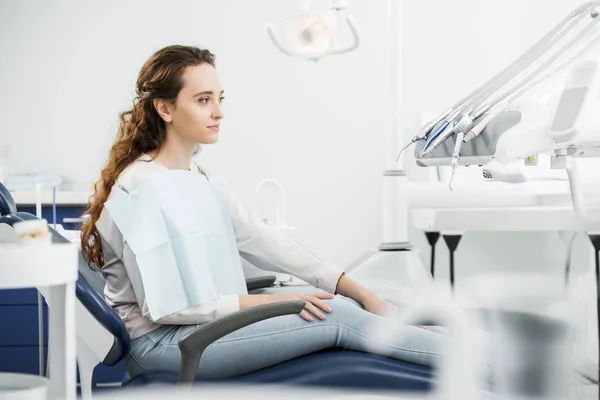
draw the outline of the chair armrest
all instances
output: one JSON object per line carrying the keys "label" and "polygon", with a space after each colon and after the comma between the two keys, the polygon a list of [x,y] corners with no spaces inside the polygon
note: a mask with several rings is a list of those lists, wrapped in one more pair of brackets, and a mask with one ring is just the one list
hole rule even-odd
{"label": "chair armrest", "polygon": [[272,287],[276,280],[276,276],[264,276],[262,277],[258,277],[254,278],[246,279],[246,284],[248,292],[259,289]]}
{"label": "chair armrest", "polygon": [[15,215],[11,214],[7,215],[0,216],[0,223],[3,223],[8,225],[12,227],[15,223],[24,221],[23,220],[23,219]]}
{"label": "chair armrest", "polygon": [[35,220],[39,219],[35,215],[25,212],[17,212],[15,215],[19,217],[25,221],[30,220]]}
{"label": "chair armrest", "polygon": [[236,312],[207,323],[203,324],[180,339],[179,346],[181,353],[181,361],[178,379],[178,384],[189,384],[193,383],[199,366],[199,362],[202,355],[205,350],[210,344],[226,335],[239,329],[260,321],[279,316],[294,314],[299,314],[303,309],[305,305],[305,301],[287,301],[285,302],[273,303],[250,308],[245,310]]}

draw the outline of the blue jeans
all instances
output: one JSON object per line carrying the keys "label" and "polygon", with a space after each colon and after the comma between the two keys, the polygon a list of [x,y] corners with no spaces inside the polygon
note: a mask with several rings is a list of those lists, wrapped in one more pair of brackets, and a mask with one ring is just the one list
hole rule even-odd
{"label": "blue jeans", "polygon": [[[338,348],[378,354],[421,365],[432,366],[445,350],[448,337],[442,329],[408,326],[403,326],[391,335],[383,342],[374,334],[374,329],[381,329],[381,323],[387,322],[384,318],[366,311],[348,299],[337,297],[326,301],[332,309],[324,321],[315,318],[312,322],[305,321],[298,315],[287,315],[259,322],[241,329],[223,337],[209,346],[201,358],[197,377],[207,379],[216,379],[227,378],[245,374],[328,348]],[[126,367],[131,378],[147,370],[157,369],[178,371],[180,364],[180,354],[178,342],[183,335],[194,329],[196,325],[177,326],[173,325],[166,325],[132,341],[130,354],[126,357]]]}

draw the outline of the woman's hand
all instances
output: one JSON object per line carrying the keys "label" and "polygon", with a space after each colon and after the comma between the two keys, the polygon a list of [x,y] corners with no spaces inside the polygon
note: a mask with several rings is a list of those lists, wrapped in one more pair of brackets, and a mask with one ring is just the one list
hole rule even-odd
{"label": "woman's hand", "polygon": [[277,302],[301,300],[305,300],[305,309],[299,314],[302,318],[308,321],[313,321],[313,316],[323,320],[326,318],[323,312],[330,313],[332,312],[331,307],[322,300],[332,299],[334,296],[328,293],[315,293],[313,294],[270,295],[268,301],[272,303]]}
{"label": "woman's hand", "polygon": [[326,319],[324,313],[331,313],[332,309],[324,300],[332,299],[334,296],[330,293],[322,293],[306,294],[275,294],[253,295],[246,295],[240,296],[240,309],[244,309],[263,304],[267,304],[281,302],[290,301],[305,300],[305,305],[304,310],[299,314],[302,318],[310,322],[314,320],[313,316],[322,320]]}

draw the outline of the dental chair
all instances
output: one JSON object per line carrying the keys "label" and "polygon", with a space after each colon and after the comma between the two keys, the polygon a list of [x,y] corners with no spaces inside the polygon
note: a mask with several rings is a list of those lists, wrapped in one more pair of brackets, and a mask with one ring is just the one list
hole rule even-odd
{"label": "dental chair", "polygon": [[[199,380],[195,378],[202,352],[213,342],[229,333],[258,321],[283,315],[297,314],[303,309],[304,301],[293,301],[257,307],[237,312],[202,325],[183,338],[179,343],[182,359],[179,371],[152,370],[133,377],[125,376],[122,383],[123,388],[154,385],[226,384],[295,385],[370,392],[393,391],[427,392],[434,389],[435,375],[433,369],[372,354],[336,349],[329,349],[301,357],[245,375],[229,379],[215,380]],[[125,357],[130,349],[130,339],[124,323],[103,298],[104,280],[100,272],[91,270],[80,254],[79,263],[79,276],[76,286],[77,359],[83,400],[91,399],[94,368],[101,363],[112,367]],[[11,225],[18,221],[36,219],[32,214],[16,212],[16,207],[10,194],[0,183],[0,223]],[[271,286],[275,277],[247,279],[247,286],[249,291]],[[68,239],[50,227],[54,243],[69,243]]]}

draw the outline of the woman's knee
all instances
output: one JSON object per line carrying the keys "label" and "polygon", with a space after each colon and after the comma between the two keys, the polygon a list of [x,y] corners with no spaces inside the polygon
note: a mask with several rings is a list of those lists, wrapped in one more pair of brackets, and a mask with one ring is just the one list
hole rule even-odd
{"label": "woman's knee", "polygon": [[339,323],[343,325],[347,323],[355,322],[364,318],[368,318],[369,313],[362,308],[356,303],[345,298],[337,296],[330,300],[327,300],[327,304],[331,307],[331,313],[325,315],[326,321]]}

